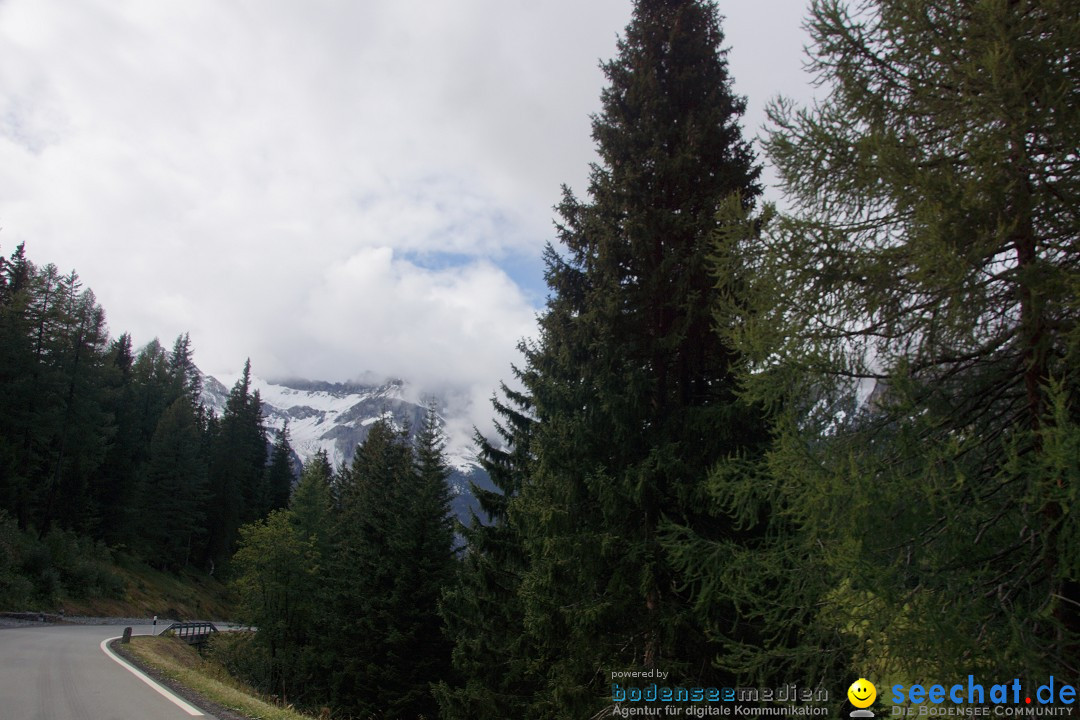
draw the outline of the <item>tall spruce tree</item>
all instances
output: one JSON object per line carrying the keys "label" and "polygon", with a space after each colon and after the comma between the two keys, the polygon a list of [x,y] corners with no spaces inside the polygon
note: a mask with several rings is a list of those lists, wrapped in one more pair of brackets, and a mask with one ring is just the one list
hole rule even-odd
{"label": "tall spruce tree", "polygon": [[1080,439],[1079,307],[1080,273],[1080,178],[1076,148],[1080,146],[1080,5],[1064,1],[881,0],[863,3],[821,0],[812,9],[812,68],[828,95],[810,110],[777,102],[768,148],[792,201],[791,213],[752,218],[720,241],[720,257],[740,257],[754,269],[747,322],[729,327],[731,340],[752,355],[749,392],[778,408],[778,438],[765,469],[769,482],[715,489],[749,521],[763,504],[779,508],[786,524],[771,528],[775,541],[739,558],[719,545],[698,550],[744,572],[713,583],[713,597],[735,597],[775,636],[800,636],[801,655],[776,646],[740,647],[738,653],[750,667],[793,661],[809,671],[815,650],[841,650],[852,672],[901,681],[970,671],[1037,677],[1080,670],[1080,527],[1074,507]]}
{"label": "tall spruce tree", "polygon": [[759,194],[758,170],[738,125],[745,103],[733,93],[715,4],[683,0],[639,0],[616,59],[603,66],[609,81],[592,128],[601,162],[592,168],[588,203],[566,190],[559,208],[561,249],[547,248],[547,279],[551,292],[536,345],[525,346],[527,365],[520,374],[526,390],[518,409],[533,418],[526,438],[528,458],[507,511],[520,538],[526,565],[516,594],[521,598],[528,669],[539,686],[527,714],[532,717],[589,718],[610,698],[610,670],[665,669],[681,682],[715,684],[723,681],[710,666],[714,652],[660,543],[659,530],[665,518],[713,536],[734,531],[728,522],[709,513],[702,482],[716,460],[739,451],[756,452],[766,438],[760,414],[736,399],[733,370],[739,359],[713,330],[713,307],[719,294],[708,261],[719,204],[733,193],[748,207]]}
{"label": "tall spruce tree", "polygon": [[365,441],[358,448],[349,473],[343,473],[333,555],[329,564],[336,636],[326,648],[333,667],[333,694],[336,706],[361,717],[412,718],[437,714],[431,688],[448,662],[448,650],[442,637],[436,603],[452,571],[452,542],[445,484],[445,465],[436,435],[422,430],[416,451],[408,445],[407,433],[394,429],[385,418],[373,424]]}
{"label": "tall spruce tree", "polygon": [[262,505],[264,513],[286,508],[288,504],[295,478],[292,466],[292,449],[289,443],[288,423],[286,422],[282,429],[278,430],[270,455],[266,469],[263,492]]}
{"label": "tall spruce tree", "polygon": [[407,542],[404,549],[409,569],[408,612],[404,625],[413,637],[412,658],[408,670],[415,697],[412,708],[425,716],[436,717],[438,713],[431,685],[449,676],[451,647],[439,611],[439,602],[453,579],[455,570],[454,532],[455,522],[451,507],[452,494],[448,481],[452,471],[445,459],[445,439],[434,402],[428,404],[422,423],[413,438],[414,471],[413,496],[411,507],[402,514]]}
{"label": "tall spruce tree", "polygon": [[214,564],[226,559],[232,554],[240,525],[262,518],[267,448],[259,391],[251,389],[251,363],[247,360],[241,376],[232,388],[222,417],[214,430],[214,440],[211,453],[209,502],[207,512],[209,534],[206,559]]}
{"label": "tall spruce tree", "polygon": [[175,385],[174,393],[186,395],[193,409],[199,407],[202,388],[202,380],[200,372],[194,362],[194,356],[189,333],[185,332],[177,337],[169,357],[169,371]]}
{"label": "tall spruce tree", "polygon": [[136,393],[135,397],[138,433],[144,458],[161,416],[171,403],[171,398],[175,398],[174,385],[169,369],[168,353],[156,337],[139,350],[131,369],[132,381]]}
{"label": "tall spruce tree", "polygon": [[543,685],[535,670],[533,645],[524,627],[524,602],[519,593],[527,566],[522,533],[509,511],[510,502],[519,495],[530,462],[529,439],[534,420],[528,412],[529,398],[504,385],[500,388],[507,401],[492,400],[500,419],[496,423],[498,444],[477,433],[478,460],[496,488],[492,490],[470,484],[484,517],[474,514],[469,525],[460,529],[467,547],[455,580],[448,586],[439,608],[453,645],[452,662],[455,675],[440,682],[436,690],[443,720],[496,720],[527,715],[534,696]]}
{"label": "tall spruce tree", "polygon": [[298,531],[305,540],[317,536],[321,556],[328,557],[330,527],[329,522],[334,506],[334,499],[332,485],[334,472],[325,450],[321,449],[304,465],[298,484],[289,501],[291,517]]}
{"label": "tall spruce tree", "polygon": [[34,522],[31,513],[31,498],[33,490],[33,480],[26,462],[26,452],[31,439],[29,433],[30,419],[34,404],[34,379],[37,373],[32,341],[31,286],[36,269],[26,257],[24,245],[20,244],[5,263],[3,293],[0,297],[0,506],[8,510],[24,531]]}
{"label": "tall spruce tree", "polygon": [[125,333],[112,342],[105,358],[104,409],[112,418],[116,428],[105,457],[92,480],[97,505],[101,517],[100,538],[110,545],[137,546],[139,522],[139,465],[147,450],[139,430],[138,394],[133,371],[135,360],[131,336]]}
{"label": "tall spruce tree", "polygon": [[202,429],[196,408],[192,407],[187,394],[180,394],[162,415],[151,442],[149,458],[143,469],[141,524],[142,548],[148,561],[160,567],[176,571],[186,567],[192,559],[195,549],[202,547],[201,538],[205,531],[205,508],[207,500],[207,462],[203,454]]}

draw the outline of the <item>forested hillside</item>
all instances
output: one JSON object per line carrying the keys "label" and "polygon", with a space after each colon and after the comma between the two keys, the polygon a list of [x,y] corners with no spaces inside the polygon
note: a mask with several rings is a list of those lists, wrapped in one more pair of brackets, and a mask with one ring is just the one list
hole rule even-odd
{"label": "forested hillside", "polygon": [[[250,366],[233,389],[221,418],[208,413],[199,401],[200,381],[188,335],[178,336],[170,351],[155,340],[136,351],[126,333],[110,339],[104,310],[74,271],[62,275],[54,264],[35,266],[21,244],[0,267],[0,522],[33,538],[72,536],[91,547],[99,543],[98,558],[108,564],[108,548],[125,549],[155,567],[175,571],[191,566],[209,570],[232,556],[239,527],[286,503],[293,474],[279,451],[268,456],[258,394],[249,391]],[[30,558],[14,540],[4,546],[3,572],[29,581],[6,586],[4,605],[47,601],[66,585],[87,584],[58,578],[46,551],[36,549]]]}
{"label": "forested hillside", "polygon": [[242,618],[260,628],[258,634],[221,651],[226,663],[253,685],[299,705],[315,708],[328,704],[351,717],[436,717],[438,710],[430,685],[450,673],[450,647],[438,611],[439,598],[454,576],[456,551],[444,443],[433,407],[412,439],[384,418],[375,422],[349,465],[333,470],[322,452],[306,466],[289,508],[242,529],[240,549],[235,558]]}

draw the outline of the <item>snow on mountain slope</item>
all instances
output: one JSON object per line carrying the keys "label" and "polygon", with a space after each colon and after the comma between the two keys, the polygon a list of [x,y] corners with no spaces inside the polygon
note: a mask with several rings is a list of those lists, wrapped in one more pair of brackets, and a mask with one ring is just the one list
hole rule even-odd
{"label": "snow on mountain slope", "polygon": [[[274,432],[288,423],[290,443],[302,462],[306,462],[320,450],[325,450],[333,466],[350,463],[357,447],[367,436],[370,427],[379,417],[388,416],[396,427],[417,429],[423,420],[429,400],[433,400],[445,428],[447,408],[437,396],[429,395],[401,380],[393,379],[368,383],[333,383],[301,380],[271,381],[252,377],[252,389],[259,392],[270,441],[274,439]],[[486,475],[476,461],[472,438],[447,436],[446,458],[453,471],[450,482],[457,495],[453,508],[463,521],[468,521],[468,509],[477,506],[469,490],[469,480],[485,487],[491,487]],[[204,375],[202,401],[220,416],[224,411],[230,388],[239,376],[216,378]]]}

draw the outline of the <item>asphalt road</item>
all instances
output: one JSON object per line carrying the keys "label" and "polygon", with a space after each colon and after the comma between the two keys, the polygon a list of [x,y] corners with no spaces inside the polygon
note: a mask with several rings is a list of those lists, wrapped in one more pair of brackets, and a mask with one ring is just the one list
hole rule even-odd
{"label": "asphalt road", "polygon": [[[0,628],[0,717],[4,720],[191,720],[192,715],[171,701],[105,654],[100,645],[105,639],[122,635],[123,626],[53,626]],[[151,626],[136,626],[134,634],[150,634]]]}

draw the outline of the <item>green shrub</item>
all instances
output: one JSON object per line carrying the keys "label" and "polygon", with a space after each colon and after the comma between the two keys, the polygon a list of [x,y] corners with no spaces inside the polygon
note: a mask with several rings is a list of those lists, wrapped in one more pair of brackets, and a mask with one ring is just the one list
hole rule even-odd
{"label": "green shrub", "polygon": [[54,568],[49,567],[43,570],[34,577],[35,591],[36,598],[47,605],[55,604],[59,597],[63,585],[60,573]]}
{"label": "green shrub", "polygon": [[213,635],[208,642],[205,652],[208,659],[221,665],[229,674],[260,692],[269,692],[270,664],[269,654],[264,646],[256,641],[254,632],[228,632]]}
{"label": "green shrub", "polygon": [[26,541],[25,536],[19,530],[15,521],[2,510],[0,510],[0,608],[22,608],[28,605],[34,593],[33,583],[26,577],[22,570]]}
{"label": "green shrub", "polygon": [[123,581],[111,571],[112,557],[107,547],[102,543],[69,531],[52,530],[46,537],[44,544],[50,556],[51,565],[59,573],[63,590],[72,597],[86,597],[101,596],[120,597],[123,591]]}
{"label": "green shrub", "polygon": [[21,531],[12,517],[0,509],[0,608],[23,609],[36,605],[52,605],[64,595],[77,598],[100,596],[119,598],[124,595],[124,583],[122,578],[111,570],[112,557],[108,548],[103,544],[69,531],[51,530],[42,541],[30,533]]}

